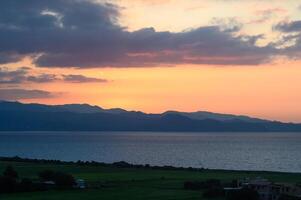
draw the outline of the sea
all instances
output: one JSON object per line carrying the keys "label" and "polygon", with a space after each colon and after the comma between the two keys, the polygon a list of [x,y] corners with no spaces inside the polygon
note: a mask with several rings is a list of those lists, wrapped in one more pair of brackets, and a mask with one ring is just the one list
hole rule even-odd
{"label": "sea", "polygon": [[232,133],[228,132],[219,133],[207,132],[209,133],[171,132],[0,132],[0,156],[19,156],[25,158],[52,159],[68,161],[95,161],[109,163],[124,161],[134,164],[148,164],[154,166],[164,166],[187,167],[216,169],[239,170],[280,171],[283,172],[301,172],[301,133],[295,133],[279,132],[275,133],[243,132]]}

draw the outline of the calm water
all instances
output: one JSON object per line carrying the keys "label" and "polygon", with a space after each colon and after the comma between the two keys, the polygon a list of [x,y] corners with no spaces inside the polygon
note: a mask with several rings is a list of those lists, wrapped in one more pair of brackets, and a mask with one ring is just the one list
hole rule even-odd
{"label": "calm water", "polygon": [[68,132],[0,132],[0,156],[17,156],[33,158],[58,159],[63,160],[92,160],[109,163],[119,161],[126,161],[130,163],[141,164],[182,166],[187,167],[199,167],[223,169],[264,170],[295,172],[301,172],[301,133],[168,133],[124,132],[120,133],[116,132],[78,132],[74,133]]}

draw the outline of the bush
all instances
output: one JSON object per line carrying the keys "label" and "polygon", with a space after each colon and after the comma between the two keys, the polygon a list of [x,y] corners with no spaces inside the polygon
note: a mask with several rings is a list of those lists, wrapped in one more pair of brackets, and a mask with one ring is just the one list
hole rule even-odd
{"label": "bush", "polygon": [[8,193],[15,192],[16,190],[17,182],[16,184],[16,179],[15,179],[11,177],[5,176],[1,176],[0,179],[0,193]]}
{"label": "bush", "polygon": [[258,200],[259,198],[259,196],[257,192],[251,189],[245,188],[243,188],[243,189],[235,191],[229,192],[227,196],[227,200]]}
{"label": "bush", "polygon": [[55,172],[51,170],[45,170],[41,172],[38,174],[38,175],[41,180],[45,181],[49,181],[54,180],[55,174]]}
{"label": "bush", "polygon": [[75,185],[75,180],[73,176],[69,174],[58,172],[56,172],[54,176],[54,180],[53,181],[55,182],[57,186],[62,187],[71,187]]}
{"label": "bush", "polygon": [[20,183],[18,185],[18,191],[23,192],[30,192],[35,190],[35,189],[33,182],[29,179],[25,178],[23,179],[22,179]]}
{"label": "bush", "polygon": [[217,179],[209,179],[204,182],[204,186],[202,186],[206,189],[215,188],[221,187],[221,181]]}
{"label": "bush", "polygon": [[50,170],[45,170],[39,173],[39,178],[44,181],[51,181],[55,182],[55,184],[59,187],[73,187],[71,186],[75,185],[75,180],[73,176],[72,175],[61,172],[57,172]]}
{"label": "bush", "polygon": [[205,191],[204,190],[203,197],[208,198],[212,198],[223,197],[224,195],[224,191],[222,187],[214,187],[210,188]]}
{"label": "bush", "polygon": [[11,178],[16,179],[18,178],[18,174],[10,164],[9,167],[8,165],[3,173],[3,176]]}

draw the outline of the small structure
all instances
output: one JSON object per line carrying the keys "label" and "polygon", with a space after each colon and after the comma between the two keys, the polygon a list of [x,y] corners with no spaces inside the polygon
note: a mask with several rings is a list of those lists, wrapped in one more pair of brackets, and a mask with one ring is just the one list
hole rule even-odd
{"label": "small structure", "polygon": [[86,188],[86,184],[84,180],[82,179],[78,179],[77,178],[75,187],[81,189],[85,189]]}
{"label": "small structure", "polygon": [[271,200],[270,195],[271,197],[271,189],[272,183],[266,179],[265,179],[258,177],[257,178],[250,180],[247,182],[242,183],[242,186],[257,191],[260,200]]}
{"label": "small structure", "polygon": [[293,197],[297,197],[301,199],[301,187],[297,185],[285,183],[273,183],[271,187],[271,192],[272,198],[270,199],[275,200],[277,200],[278,199],[280,195],[284,195]]}
{"label": "small structure", "polygon": [[53,181],[44,181],[43,184],[48,185],[55,185],[55,182]]}
{"label": "small structure", "polygon": [[301,188],[299,185],[284,183],[274,183],[266,179],[259,177],[258,177],[254,179],[249,179],[249,178],[241,180],[239,180],[236,188],[225,188],[224,187],[225,193],[244,188],[248,188],[253,190],[257,192],[260,200],[278,200],[282,195],[289,196],[301,199]]}
{"label": "small structure", "polygon": [[45,181],[41,182],[37,182],[39,183],[44,187],[42,188],[49,189],[54,189],[56,187],[56,183],[53,181]]}

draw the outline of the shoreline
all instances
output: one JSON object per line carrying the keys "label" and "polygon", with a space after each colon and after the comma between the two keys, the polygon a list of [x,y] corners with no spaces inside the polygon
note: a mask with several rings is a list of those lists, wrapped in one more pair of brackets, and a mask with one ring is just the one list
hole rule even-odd
{"label": "shoreline", "polygon": [[184,171],[205,172],[203,171],[218,172],[231,172],[254,173],[265,173],[274,174],[272,173],[281,174],[296,174],[301,175],[301,172],[288,172],[276,171],[256,170],[242,170],[220,169],[201,168],[187,167],[178,167],[166,165],[164,166],[159,166],[147,164],[132,164],[125,161],[121,161],[110,163],[101,162],[95,161],[84,161],[80,160],[76,161],[67,161],[59,160],[45,159],[25,158],[17,156],[10,157],[6,157],[0,156],[0,162],[14,162],[19,163],[42,164],[49,164],[68,165],[85,166],[106,167],[130,169],[140,169],[163,170]]}

